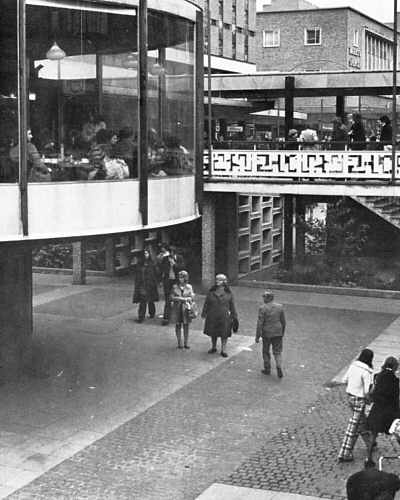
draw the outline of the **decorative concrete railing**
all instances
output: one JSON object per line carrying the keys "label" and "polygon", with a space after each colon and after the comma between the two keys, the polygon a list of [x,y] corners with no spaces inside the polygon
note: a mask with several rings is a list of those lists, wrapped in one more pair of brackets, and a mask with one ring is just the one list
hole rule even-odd
{"label": "decorative concrete railing", "polygon": [[[305,151],[288,151],[236,150],[213,150],[211,154],[211,167],[209,163],[209,156],[206,150],[204,156],[204,178],[222,178],[227,179],[231,178],[264,179],[311,179],[315,178],[334,181],[363,180],[385,180],[390,181],[392,177],[392,151],[315,151],[311,150]],[[396,154],[396,167],[395,178],[400,180],[400,152]]]}

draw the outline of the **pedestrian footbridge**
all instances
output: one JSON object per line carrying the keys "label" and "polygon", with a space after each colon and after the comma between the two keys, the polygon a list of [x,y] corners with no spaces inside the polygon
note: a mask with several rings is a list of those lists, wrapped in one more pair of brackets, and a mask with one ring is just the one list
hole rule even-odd
{"label": "pedestrian footbridge", "polygon": [[400,153],[396,153],[395,158],[394,173],[392,173],[392,151],[377,151],[289,150],[247,149],[214,149],[204,154],[204,190],[211,192],[238,192],[306,195],[369,196],[400,196]]}

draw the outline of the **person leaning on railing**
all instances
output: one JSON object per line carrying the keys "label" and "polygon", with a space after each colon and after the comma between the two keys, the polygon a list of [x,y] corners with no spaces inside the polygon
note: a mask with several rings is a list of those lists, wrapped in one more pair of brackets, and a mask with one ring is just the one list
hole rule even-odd
{"label": "person leaning on railing", "polygon": [[378,122],[380,126],[379,143],[379,149],[382,150],[387,146],[391,146],[392,144],[392,128],[390,120],[388,116],[384,115],[379,118]]}
{"label": "person leaning on railing", "polygon": [[300,134],[299,138],[299,142],[303,143],[304,145],[304,149],[312,149],[310,150],[318,149],[318,143],[319,139],[316,131],[310,127],[306,127]]}
{"label": "person leaning on railing", "polygon": [[347,144],[348,140],[348,133],[347,128],[344,124],[341,117],[336,116],[333,120],[332,124],[333,126],[331,139],[330,146],[332,150],[344,150]]}
{"label": "person leaning on railing", "polygon": [[364,150],[366,147],[366,136],[361,114],[357,113],[354,113],[351,120],[351,124],[350,129],[348,133],[349,139],[349,145],[351,150]]}

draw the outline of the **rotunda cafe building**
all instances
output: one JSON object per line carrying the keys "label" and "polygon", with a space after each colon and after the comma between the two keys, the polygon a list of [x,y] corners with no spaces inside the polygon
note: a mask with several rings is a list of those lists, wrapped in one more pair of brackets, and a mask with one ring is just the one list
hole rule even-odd
{"label": "rotunda cafe building", "polygon": [[203,22],[201,9],[188,0],[0,0],[0,72],[0,323],[2,327],[0,364],[8,371],[18,371],[24,351],[32,336],[32,272],[31,245],[36,242],[83,238],[90,235],[114,234],[171,226],[196,219],[199,215],[202,173],[203,99]]}

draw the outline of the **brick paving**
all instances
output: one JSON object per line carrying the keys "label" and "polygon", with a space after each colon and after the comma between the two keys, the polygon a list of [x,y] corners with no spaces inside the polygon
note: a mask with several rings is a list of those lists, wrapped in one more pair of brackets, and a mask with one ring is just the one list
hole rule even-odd
{"label": "brick paving", "polygon": [[[344,387],[328,388],[317,400],[310,405],[287,427],[282,429],[246,460],[222,482],[228,484],[281,491],[306,495],[310,495],[337,500],[346,500],[345,481],[350,474],[362,469],[365,456],[365,447],[360,439],[357,443],[354,454],[355,462],[351,464],[337,464],[337,456],[349,413],[347,408]],[[392,442],[389,437],[379,436],[378,441],[379,447],[376,453],[376,458],[381,455],[392,455],[400,452],[399,447]]]}
{"label": "brick paving", "polygon": [[[342,499],[344,480],[352,469],[356,470],[361,462],[346,467],[335,465],[335,459],[347,414],[344,404],[342,389],[323,386],[358,352],[360,346],[365,346],[396,317],[391,314],[290,304],[286,306],[288,321],[288,332],[285,343],[285,377],[280,382],[275,376],[267,377],[260,374],[261,362],[260,346],[241,352],[158,402],[137,416],[44,474],[8,498],[15,499],[92,499],[192,500],[214,482],[324,496],[328,498]],[[237,299],[241,322],[241,335],[254,335],[256,303],[245,299],[247,291],[238,289]],[[148,366],[148,374],[166,379],[169,373],[157,372],[158,366]],[[55,314],[54,304],[49,308],[41,306],[40,312]],[[84,316],[78,302],[73,297],[75,311]],[[106,313],[114,313],[109,302]],[[91,314],[98,314],[95,305]],[[95,299],[104,296],[97,292]]]}

